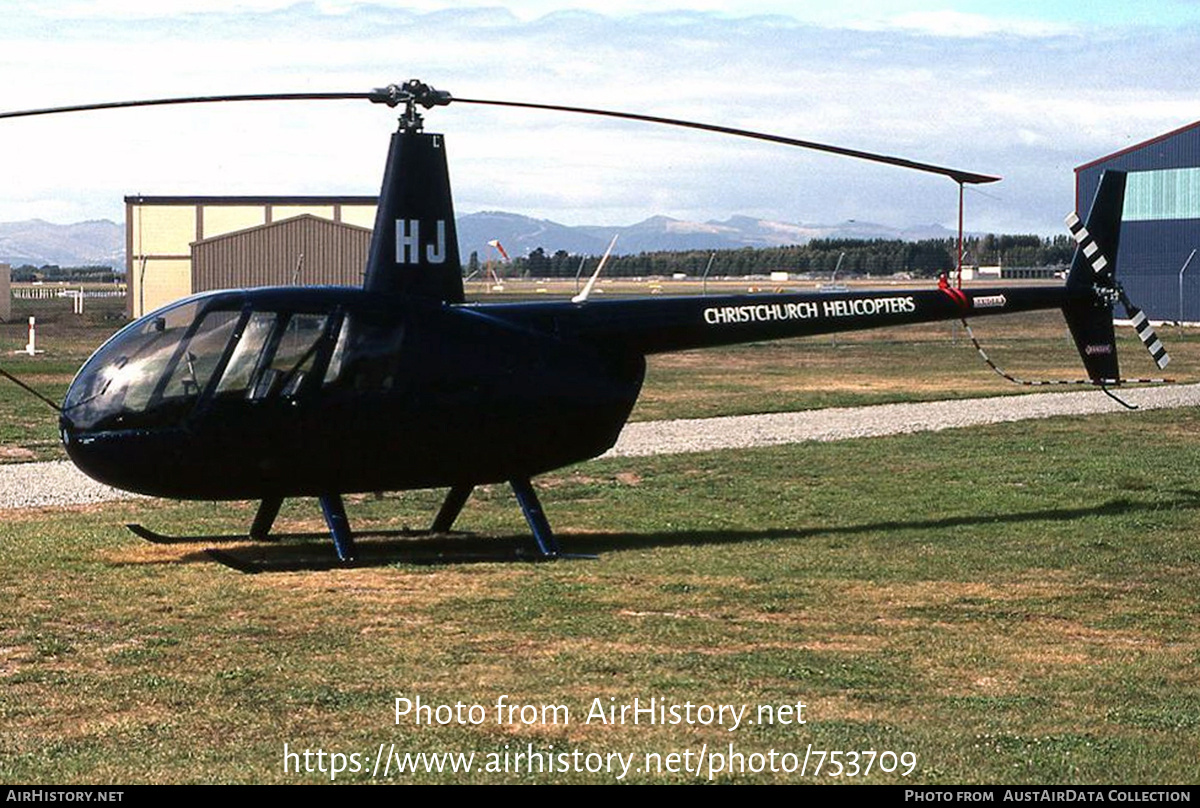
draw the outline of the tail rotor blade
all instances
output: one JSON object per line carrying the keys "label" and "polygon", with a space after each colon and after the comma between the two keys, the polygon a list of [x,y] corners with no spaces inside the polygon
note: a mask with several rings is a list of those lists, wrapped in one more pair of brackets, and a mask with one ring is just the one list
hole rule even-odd
{"label": "tail rotor blade", "polygon": [[1159,369],[1163,369],[1170,363],[1170,358],[1165,348],[1159,339],[1144,312],[1132,304],[1122,291],[1121,300],[1127,315],[1131,321],[1140,340],[1150,354]]}
{"label": "tail rotor blade", "polygon": [[[1155,332],[1144,312],[1132,303],[1122,289],[1118,285],[1117,290],[1127,316],[1131,321],[1140,340],[1149,353],[1159,369],[1163,369],[1170,363],[1170,357]],[[1077,215],[1073,213],[1066,218],[1066,223],[1073,237],[1097,276],[1104,276],[1111,265]]]}
{"label": "tail rotor blade", "polygon": [[1066,224],[1073,238],[1091,265],[1096,275],[1102,275],[1108,267],[1109,263],[1085,226],[1077,214],[1073,212],[1066,217]]}

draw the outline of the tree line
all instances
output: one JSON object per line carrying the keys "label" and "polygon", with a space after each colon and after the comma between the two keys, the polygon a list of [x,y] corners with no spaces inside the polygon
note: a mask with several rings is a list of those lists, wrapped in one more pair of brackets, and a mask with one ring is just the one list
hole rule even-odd
{"label": "tree line", "polygon": [[[765,275],[777,271],[832,276],[836,267],[839,276],[909,273],[915,277],[934,277],[957,266],[957,239],[942,239],[911,241],[876,239],[815,239],[804,245],[779,247],[678,251],[659,251],[611,257],[603,273],[610,277],[669,276],[680,273],[695,277],[704,275],[711,260],[711,276]],[[1039,267],[1069,264],[1075,244],[1067,235],[1046,238],[1035,235],[988,235],[967,237],[964,246],[964,263],[982,266]],[[548,253],[540,246],[527,255],[515,258],[501,273],[523,277],[574,278],[584,257],[564,250]],[[477,252],[471,253],[466,270],[470,276],[482,270]],[[589,255],[583,270],[585,276],[595,271],[595,258]]]}
{"label": "tree line", "polygon": [[123,278],[124,273],[115,271],[112,267],[96,265],[92,266],[62,267],[55,265],[35,266],[27,264],[11,268],[11,279],[15,282],[28,282],[111,283]]}

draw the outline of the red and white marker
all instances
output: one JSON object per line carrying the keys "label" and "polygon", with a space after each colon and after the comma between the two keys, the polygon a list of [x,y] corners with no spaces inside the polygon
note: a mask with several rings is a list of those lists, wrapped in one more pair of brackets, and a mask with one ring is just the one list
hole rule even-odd
{"label": "red and white marker", "polygon": [[29,316],[28,341],[24,351],[29,355],[33,356],[38,353],[44,352],[36,348],[36,328],[35,317]]}

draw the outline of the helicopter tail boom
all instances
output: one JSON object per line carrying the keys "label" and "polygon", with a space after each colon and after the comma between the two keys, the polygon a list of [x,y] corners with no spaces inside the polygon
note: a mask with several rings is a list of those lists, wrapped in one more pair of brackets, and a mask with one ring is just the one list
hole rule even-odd
{"label": "helicopter tail boom", "polygon": [[775,339],[826,334],[858,330],[1063,307],[1070,296],[1065,286],[1038,286],[959,289],[943,286],[923,289],[880,289],[858,292],[765,294],[591,301],[581,304],[566,303],[494,304],[486,307],[488,314],[510,321],[523,322],[534,329],[553,328],[560,336],[628,353],[653,354]]}
{"label": "helicopter tail boom", "polygon": [[1132,305],[1118,283],[1115,272],[1124,197],[1125,173],[1110,171],[1103,176],[1085,224],[1074,213],[1067,222],[1079,246],[1064,286],[1007,286],[988,288],[955,288],[944,282],[936,288],[826,293],[801,293],[592,301],[582,303],[493,305],[486,308],[495,316],[524,322],[535,329],[549,327],[561,336],[634,353],[649,354],[773,339],[1057,308],[1063,312],[1088,376],[1086,382],[1103,386],[1121,384],[1113,322],[1113,305],[1120,299],[1143,342],[1160,369],[1170,361],[1142,312]]}

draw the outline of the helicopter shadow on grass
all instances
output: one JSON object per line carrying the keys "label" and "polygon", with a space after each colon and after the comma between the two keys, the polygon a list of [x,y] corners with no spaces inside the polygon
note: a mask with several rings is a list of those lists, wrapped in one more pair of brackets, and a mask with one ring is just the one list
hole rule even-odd
{"label": "helicopter shadow on grass", "polygon": [[126,524],[127,528],[137,536],[157,545],[232,545],[227,549],[209,548],[181,556],[175,563],[216,561],[244,573],[335,570],[408,564],[418,565],[433,564],[532,561],[546,560],[531,547],[528,535],[487,536],[457,531],[439,534],[421,530],[355,530],[356,559],[344,562],[338,559],[327,532],[278,532],[256,541],[245,534],[225,534],[180,536],[160,534],[137,524]]}
{"label": "helicopter shadow on grass", "polygon": [[[251,544],[246,537],[172,537],[173,542],[210,543],[212,539],[241,542],[237,547],[192,552],[175,561],[184,563],[216,561],[244,573],[315,571],[409,565],[446,565],[480,563],[528,563],[548,560],[537,553],[526,534],[493,536],[470,533],[435,534],[413,531],[367,531],[358,532],[358,557],[352,562],[339,562],[324,533],[278,534],[278,541]],[[1173,499],[1166,502],[1138,502],[1123,497],[1089,507],[1042,509],[997,515],[992,514],[909,520],[894,520],[825,527],[671,531],[667,532],[575,532],[559,535],[565,551],[559,560],[594,559],[609,551],[730,545],[767,540],[852,536],[905,531],[934,531],[982,525],[1014,525],[1042,522],[1064,522],[1090,517],[1111,517],[1152,511],[1200,509],[1200,491],[1175,490]]]}

